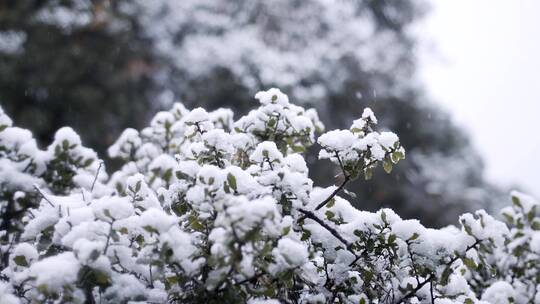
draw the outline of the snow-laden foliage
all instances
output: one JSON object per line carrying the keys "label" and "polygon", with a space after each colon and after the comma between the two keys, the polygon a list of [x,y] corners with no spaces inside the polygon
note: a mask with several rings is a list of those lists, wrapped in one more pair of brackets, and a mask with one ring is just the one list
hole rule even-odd
{"label": "snow-laden foliage", "polygon": [[[252,95],[263,88],[278,86],[302,106],[315,105],[323,121],[332,128],[347,128],[350,122],[361,115],[363,107],[370,107],[381,117],[381,125],[399,134],[409,156],[389,175],[376,172],[370,182],[357,181],[354,186],[361,190],[352,202],[366,210],[375,211],[382,201],[404,217],[416,216],[426,224],[439,226],[454,222],[459,214],[479,208],[493,208],[500,192],[485,181],[481,159],[468,142],[467,136],[452,123],[449,117],[428,102],[415,77],[417,39],[414,28],[425,10],[423,0],[384,1],[380,0],[151,0],[57,0],[45,1],[2,1],[0,24],[0,99],[4,108],[18,124],[30,128],[40,145],[46,145],[58,128],[66,124],[77,130],[85,144],[103,154],[127,125],[141,129],[155,111],[169,108],[177,97],[190,107],[213,109],[223,106],[232,107],[237,115],[242,115],[252,108]],[[313,154],[308,156],[311,178],[319,184],[330,184],[339,170],[326,162],[316,162]],[[440,208],[445,208],[444,216],[438,216]]]}
{"label": "snow-laden foliage", "polygon": [[[373,213],[358,210],[339,195],[349,181],[360,177],[369,179],[376,168],[381,166],[387,173],[406,155],[395,133],[376,131],[377,119],[369,108],[347,129],[326,132],[315,111],[294,105],[276,88],[255,95],[261,105],[236,121],[231,111],[224,109],[208,112],[200,107],[190,111],[178,102],[168,111],[157,113],[148,127],[140,131],[128,128],[109,150],[110,156],[123,160],[124,165],[109,177],[95,153],[81,145],[79,137],[69,128],[61,128],[46,151],[38,148],[30,132],[13,126],[9,117],[0,111],[1,254],[0,303],[124,303],[129,301],[145,303],[245,303],[538,303],[540,236],[539,202],[522,194],[513,194],[513,206],[503,210],[504,223],[482,211],[461,216],[459,226],[437,230],[424,227],[416,220],[403,220],[389,208]],[[310,178],[303,152],[317,142],[321,148],[319,158],[331,160],[341,171],[339,186],[316,187]]]}
{"label": "snow-laden foliage", "polygon": [[[322,120],[333,128],[346,128],[351,121],[361,115],[363,107],[371,107],[379,113],[384,126],[400,134],[401,141],[407,147],[408,157],[391,175],[375,174],[370,182],[356,182],[355,186],[362,187],[353,203],[368,210],[377,210],[381,200],[404,216],[419,216],[423,223],[439,226],[455,222],[455,218],[464,212],[500,205],[500,191],[485,181],[481,159],[463,132],[454,126],[448,116],[429,104],[418,86],[414,72],[416,36],[413,28],[423,14],[425,1],[419,0],[380,1],[366,0],[313,0],[309,1],[267,0],[135,0],[123,1],[119,8],[139,22],[140,34],[150,40],[149,47],[163,62],[156,78],[167,90],[157,99],[168,107],[176,95],[188,105],[202,105],[214,109],[225,104],[244,114],[251,108],[251,94],[264,87],[278,86],[300,105],[313,105],[318,109]],[[310,156],[308,160],[312,179],[320,183],[330,183],[335,172],[325,163],[315,163]],[[443,217],[439,212],[440,208],[447,209]]]}

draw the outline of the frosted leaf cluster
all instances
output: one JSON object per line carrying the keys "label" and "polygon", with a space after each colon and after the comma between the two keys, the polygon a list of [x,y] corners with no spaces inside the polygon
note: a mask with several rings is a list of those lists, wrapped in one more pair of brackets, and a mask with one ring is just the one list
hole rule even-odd
{"label": "frosted leaf cluster", "polygon": [[[29,131],[15,127],[4,112],[0,111],[0,206],[2,213],[0,229],[0,303],[202,303],[513,303],[538,303],[540,221],[538,204],[534,199],[519,193],[513,193],[513,205],[503,210],[504,223],[482,210],[461,216],[459,226],[437,230],[427,228],[415,220],[403,220],[389,208],[373,213],[358,210],[340,195],[349,181],[361,177],[368,178],[379,165],[388,173],[406,154],[396,134],[376,131],[377,119],[369,108],[349,129],[326,132],[315,111],[296,106],[278,88],[257,93],[258,108],[235,120],[231,111],[224,109],[209,112],[201,108],[189,110],[177,102],[170,110],[157,113],[147,128],[141,130],[127,129],[109,149],[109,155],[124,162],[120,169],[108,175],[102,162],[93,151],[83,146],[78,135],[70,128],[59,129],[50,147],[40,150]],[[329,160],[341,168],[343,183],[325,188],[313,185],[304,157],[305,150],[317,143],[321,146],[320,158]]]}
{"label": "frosted leaf cluster", "polygon": [[319,159],[329,159],[340,166],[347,178],[354,176],[359,173],[363,173],[368,180],[371,176],[373,170],[379,162],[383,162],[385,171],[391,172],[392,166],[405,157],[405,150],[399,145],[399,139],[397,135],[391,132],[376,132],[371,128],[377,124],[377,120],[370,108],[366,108],[363,113],[362,118],[355,120],[349,130],[334,130],[321,135],[318,141],[323,148],[319,155]]}

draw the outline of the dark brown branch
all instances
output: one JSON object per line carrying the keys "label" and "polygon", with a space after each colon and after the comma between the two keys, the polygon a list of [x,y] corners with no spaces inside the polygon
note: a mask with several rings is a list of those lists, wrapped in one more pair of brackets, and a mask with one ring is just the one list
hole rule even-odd
{"label": "dark brown branch", "polygon": [[434,281],[430,280],[430,289],[431,303],[434,304],[435,304],[435,299],[433,287],[433,282]]}
{"label": "dark brown branch", "polygon": [[315,210],[318,210],[325,206],[328,203],[343,189],[350,180],[350,177],[347,175],[345,175],[345,179],[344,180],[334,191],[330,196],[316,206]]}
{"label": "dark brown branch", "polygon": [[348,250],[354,254],[354,252],[352,249],[352,244],[350,243],[341,236],[334,228],[330,226],[312,212],[304,209],[297,209],[302,213],[303,213],[305,217],[310,219],[316,222],[324,228],[329,232],[342,243],[346,246]]}

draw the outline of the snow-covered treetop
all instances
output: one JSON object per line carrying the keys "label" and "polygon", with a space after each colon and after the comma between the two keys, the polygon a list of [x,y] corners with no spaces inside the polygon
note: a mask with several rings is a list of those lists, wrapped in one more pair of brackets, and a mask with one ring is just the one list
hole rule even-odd
{"label": "snow-covered treetop", "polygon": [[[296,106],[277,88],[255,94],[259,107],[235,121],[232,111],[224,109],[209,112],[201,108],[189,110],[178,102],[168,111],[158,113],[144,130],[127,129],[109,149],[110,156],[121,159],[124,165],[109,177],[105,172],[103,163],[92,150],[84,147],[76,133],[69,128],[59,129],[51,146],[44,150],[38,148],[30,132],[13,126],[7,115],[0,110],[0,199],[2,214],[0,230],[1,243],[0,302],[5,303],[137,303],[224,303],[532,303],[540,300],[537,295],[540,246],[538,202],[524,194],[513,193],[513,206],[502,211],[506,222],[499,221],[482,210],[459,217],[460,226],[438,230],[426,228],[416,220],[403,220],[389,208],[373,213],[357,210],[341,195],[350,180],[369,177],[380,165],[387,173],[406,155],[395,133],[377,131],[377,118],[369,108],[347,129],[326,132],[315,111]],[[303,153],[316,142],[321,147],[320,158],[327,159],[341,169],[340,186],[314,187]]]}
{"label": "snow-covered treetop", "polygon": [[[334,0],[292,1],[286,0],[264,1],[162,0],[154,1],[139,0],[125,3],[121,7],[125,13],[133,15],[141,25],[144,35],[153,40],[156,53],[166,58],[170,65],[166,70],[175,70],[185,77],[183,81],[211,76],[215,69],[225,69],[244,87],[252,91],[262,86],[276,85],[307,102],[324,100],[328,93],[341,90],[350,76],[344,67],[362,66],[362,72],[390,75],[403,75],[404,65],[397,64],[403,59],[400,51],[389,51],[389,45],[409,43],[409,33],[403,34],[398,28],[404,31],[414,18],[412,16],[420,13],[421,2],[404,1],[400,4],[368,1],[338,1]],[[374,82],[375,90],[385,91],[380,79]],[[380,16],[396,26],[384,26]],[[168,78],[173,79],[174,72]]]}

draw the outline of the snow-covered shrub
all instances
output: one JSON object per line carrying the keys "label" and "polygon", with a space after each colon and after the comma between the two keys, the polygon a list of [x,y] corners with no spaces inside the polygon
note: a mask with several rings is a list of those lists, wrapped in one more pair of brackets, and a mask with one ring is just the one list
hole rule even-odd
{"label": "snow-covered shrub", "polygon": [[[394,132],[376,132],[377,120],[370,108],[347,129],[326,132],[315,111],[294,105],[276,88],[255,95],[261,105],[236,121],[231,111],[223,109],[209,112],[201,108],[188,110],[178,102],[170,111],[158,112],[147,128],[140,131],[128,128],[109,150],[110,156],[123,160],[123,166],[109,178],[96,154],[81,145],[79,137],[69,128],[59,130],[53,143],[45,150],[38,149],[30,132],[12,126],[11,120],[0,112],[0,170],[2,215],[1,244],[0,302],[15,303],[45,302],[68,303],[122,303],[130,301],[150,303],[245,303],[450,303],[537,303],[540,243],[538,203],[520,194],[514,194],[514,206],[503,212],[506,224],[481,211],[460,217],[460,226],[438,230],[426,228],[416,220],[403,220],[390,209],[372,213],[357,210],[341,195],[349,181],[362,177],[368,179],[379,165],[388,172],[406,155]],[[335,163],[341,170],[339,186],[319,187],[313,185],[303,154],[316,141],[322,148],[319,157]]]}
{"label": "snow-covered shrub", "polygon": [[[14,245],[20,242],[20,236],[28,219],[36,216],[31,209],[39,209],[40,201],[48,203],[52,209],[55,205],[47,197],[52,194],[65,195],[75,192],[83,193],[94,187],[98,181],[107,179],[104,169],[100,171],[101,162],[99,161],[95,152],[82,146],[80,138],[71,128],[65,127],[57,131],[53,143],[45,150],[38,149],[36,142],[30,131],[13,126],[10,118],[0,108],[0,237],[4,245],[9,247],[2,247],[2,263],[4,267],[7,263],[7,254]],[[41,239],[45,238],[48,233],[41,233]]]}

